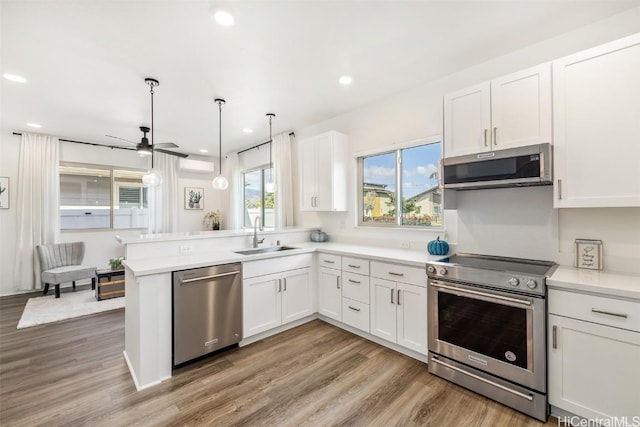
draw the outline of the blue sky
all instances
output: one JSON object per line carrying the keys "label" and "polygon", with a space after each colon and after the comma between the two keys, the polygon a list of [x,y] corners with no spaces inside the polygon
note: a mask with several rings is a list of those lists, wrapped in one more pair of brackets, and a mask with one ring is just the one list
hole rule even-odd
{"label": "blue sky", "polygon": [[[436,185],[437,179],[430,179],[429,176],[433,173],[437,171],[437,165],[441,155],[441,143],[436,143],[405,149],[402,150],[402,175],[403,197],[408,198]],[[365,158],[363,166],[364,172],[364,181],[379,184],[386,184],[388,189],[395,191],[395,152]]]}

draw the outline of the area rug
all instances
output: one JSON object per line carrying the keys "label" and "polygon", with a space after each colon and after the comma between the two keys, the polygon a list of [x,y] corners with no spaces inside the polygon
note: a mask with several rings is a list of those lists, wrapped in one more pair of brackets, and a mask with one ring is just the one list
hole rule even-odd
{"label": "area rug", "polygon": [[108,299],[99,302],[95,298],[95,291],[91,290],[86,290],[70,293],[63,293],[57,300],[54,295],[30,298],[26,305],[21,318],[17,326],[17,329],[25,328],[42,324],[55,322],[68,319],[97,313],[122,308],[125,306],[125,297]]}

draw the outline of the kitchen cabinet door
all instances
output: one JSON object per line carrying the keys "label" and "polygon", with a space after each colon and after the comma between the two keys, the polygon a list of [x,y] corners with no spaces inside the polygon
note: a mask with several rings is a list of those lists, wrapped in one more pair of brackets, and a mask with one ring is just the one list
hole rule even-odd
{"label": "kitchen cabinet door", "polygon": [[282,289],[282,325],[310,315],[314,313],[313,304],[312,291],[311,268],[307,268],[283,273],[281,281]]}
{"label": "kitchen cabinet door", "polygon": [[427,288],[403,283],[397,283],[397,344],[401,345],[422,354],[427,354]]}
{"label": "kitchen cabinet door", "polygon": [[391,281],[372,277],[370,281],[371,290],[370,295],[371,300],[370,305],[370,315],[371,319],[370,324],[371,334],[375,335],[384,339],[395,343],[397,338],[396,325],[396,283]]}
{"label": "kitchen cabinet door", "polygon": [[553,64],[554,106],[554,173],[556,182],[554,186],[554,206],[560,208],[597,207],[636,207],[640,205],[640,33],[554,61]]}
{"label": "kitchen cabinet door", "polygon": [[280,274],[269,274],[271,275],[261,276],[243,280],[243,338],[245,339],[251,336],[268,330],[281,325],[281,293],[278,289]]}
{"label": "kitchen cabinet door", "polygon": [[637,389],[640,382],[640,370],[637,365],[640,360],[640,333],[549,314],[548,332],[549,340],[548,348],[549,376],[549,403],[561,409],[588,419],[610,419],[610,417],[627,417],[630,421],[633,416],[640,416],[640,394]]}
{"label": "kitchen cabinet door", "polygon": [[491,81],[491,146],[493,150],[517,147],[551,142],[552,120],[551,66],[549,62],[541,65],[508,75]]}
{"label": "kitchen cabinet door", "polygon": [[347,180],[348,164],[346,135],[334,131],[330,131],[307,139],[300,142],[300,172],[301,188],[300,193],[302,211],[347,211]]}
{"label": "kitchen cabinet door", "polygon": [[333,319],[338,321],[342,321],[342,301],[341,278],[341,271],[325,267],[320,267],[318,275],[318,292],[319,314]]}
{"label": "kitchen cabinet door", "polygon": [[491,125],[490,83],[487,82],[444,96],[444,157],[450,157],[478,153],[491,150],[489,133]]}

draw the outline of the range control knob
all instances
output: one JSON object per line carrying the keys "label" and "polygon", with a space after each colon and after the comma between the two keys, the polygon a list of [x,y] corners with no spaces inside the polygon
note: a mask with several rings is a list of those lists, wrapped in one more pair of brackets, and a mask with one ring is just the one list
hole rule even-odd
{"label": "range control knob", "polygon": [[535,280],[529,279],[528,281],[527,279],[526,286],[529,287],[531,289],[535,289],[537,286],[537,282]]}
{"label": "range control knob", "polygon": [[519,280],[515,277],[511,277],[508,282],[510,285],[515,287],[519,285]]}
{"label": "range control knob", "polygon": [[446,275],[447,273],[447,269],[445,267],[441,267],[439,270],[439,273],[442,275]]}
{"label": "range control knob", "polygon": [[436,269],[434,266],[430,265],[427,268],[427,272],[431,273],[435,273]]}

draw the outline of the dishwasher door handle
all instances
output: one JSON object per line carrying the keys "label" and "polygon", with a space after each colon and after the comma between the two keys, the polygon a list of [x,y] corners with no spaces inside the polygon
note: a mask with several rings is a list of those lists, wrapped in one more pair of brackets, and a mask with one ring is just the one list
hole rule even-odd
{"label": "dishwasher door handle", "polygon": [[194,282],[206,280],[213,279],[230,276],[240,274],[240,271],[233,271],[229,272],[217,274],[199,277],[188,279],[182,280],[178,283],[181,284],[179,285],[192,283]]}

